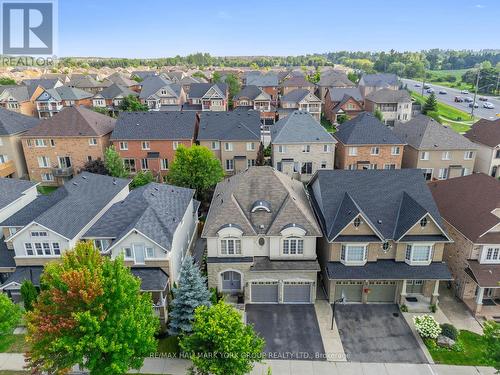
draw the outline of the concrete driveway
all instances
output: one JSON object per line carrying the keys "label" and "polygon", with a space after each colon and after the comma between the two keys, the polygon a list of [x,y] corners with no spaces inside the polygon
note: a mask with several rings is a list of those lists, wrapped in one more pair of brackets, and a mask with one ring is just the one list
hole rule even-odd
{"label": "concrete driveway", "polygon": [[[410,328],[399,311],[398,307],[393,304],[346,304],[336,306],[335,317],[340,336],[348,361],[355,362],[361,362],[398,363],[402,362],[411,363],[427,363],[426,358]],[[399,316],[393,316],[396,312]]]}
{"label": "concrete driveway", "polygon": [[248,304],[245,306],[246,312],[246,320],[248,324],[253,324],[256,331],[265,339],[266,343],[264,351],[268,359],[323,360],[325,354],[315,310],[313,305],[305,305],[282,304],[278,305],[264,304]]}

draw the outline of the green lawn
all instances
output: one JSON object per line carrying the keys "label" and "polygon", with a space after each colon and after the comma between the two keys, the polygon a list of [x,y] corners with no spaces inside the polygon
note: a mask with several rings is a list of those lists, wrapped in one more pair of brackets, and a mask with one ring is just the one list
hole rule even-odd
{"label": "green lawn", "polygon": [[176,336],[167,336],[169,337],[162,338],[158,340],[158,345],[157,349],[158,353],[178,354],[180,352],[179,341],[178,337]]}
{"label": "green lawn", "polygon": [[483,336],[477,334],[466,330],[463,330],[459,332],[458,343],[463,347],[463,351],[455,351],[455,350],[438,347],[434,341],[429,339],[424,340],[425,343],[433,359],[436,363],[454,365],[485,366],[490,366],[494,365],[494,361],[488,354],[486,343]]}
{"label": "green lawn", "polygon": [[335,132],[335,129],[329,120],[322,116],[321,119],[321,124],[328,132],[333,133]]}
{"label": "green lawn", "polygon": [[31,372],[23,371],[16,371],[4,370],[0,370],[0,375],[24,375],[31,374]]}
{"label": "green lawn", "polygon": [[23,353],[28,350],[28,345],[25,340],[25,335],[19,335],[9,334],[11,335],[0,336],[0,352],[7,353]]}
{"label": "green lawn", "polygon": [[51,186],[43,186],[39,185],[38,184],[37,189],[40,194],[46,195],[51,193],[57,189],[57,187]]}

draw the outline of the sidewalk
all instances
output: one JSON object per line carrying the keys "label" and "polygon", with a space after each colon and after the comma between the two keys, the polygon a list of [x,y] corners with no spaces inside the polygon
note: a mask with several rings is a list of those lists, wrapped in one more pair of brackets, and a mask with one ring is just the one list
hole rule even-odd
{"label": "sidewalk", "polygon": [[[409,375],[494,375],[496,371],[492,368],[482,367],[416,364],[366,363],[342,362],[270,360],[256,365],[250,375],[267,375],[269,366],[273,375],[301,375],[305,374],[312,375],[398,375],[402,374]],[[189,361],[177,359],[167,359],[147,358],[141,371],[131,371],[131,373],[156,374],[185,375],[190,365]],[[0,370],[22,371],[24,364],[24,355],[15,353],[0,353]]]}

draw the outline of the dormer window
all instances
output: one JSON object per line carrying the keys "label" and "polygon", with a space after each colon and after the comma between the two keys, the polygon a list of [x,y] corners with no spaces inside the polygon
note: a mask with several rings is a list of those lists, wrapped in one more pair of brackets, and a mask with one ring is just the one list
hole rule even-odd
{"label": "dormer window", "polygon": [[353,222],[354,227],[358,228],[361,225],[362,221],[361,223],[361,219],[360,217],[356,217]]}
{"label": "dormer window", "polygon": [[265,200],[260,200],[262,201],[257,201],[253,203],[251,210],[252,213],[259,211],[262,211],[271,212],[271,206],[270,202]]}
{"label": "dormer window", "polygon": [[421,219],[420,221],[420,225],[423,229],[424,228],[426,227],[428,223],[428,219],[425,217]]}
{"label": "dormer window", "polygon": [[220,243],[221,247],[220,247],[222,256],[223,255],[240,255],[241,253],[241,241],[239,238],[231,237],[227,237],[222,239],[221,238]]}

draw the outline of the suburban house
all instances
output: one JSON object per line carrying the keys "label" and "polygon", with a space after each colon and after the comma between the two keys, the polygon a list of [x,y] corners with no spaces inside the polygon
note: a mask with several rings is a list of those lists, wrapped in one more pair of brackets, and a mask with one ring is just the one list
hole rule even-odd
{"label": "suburban house", "polygon": [[347,119],[351,119],[355,117],[364,110],[364,102],[358,87],[352,87],[338,88],[332,87],[334,88],[327,88],[325,96],[323,97],[324,103],[324,112],[325,116],[331,123],[336,124],[338,123],[340,117],[347,117]]}
{"label": "suburban house", "polygon": [[441,213],[448,232],[454,242],[445,245],[444,258],[451,270],[454,279],[452,285],[455,293],[476,316],[481,316],[488,320],[500,316],[500,182],[496,179],[482,173],[476,173],[471,175],[444,181],[439,181],[428,184]]}
{"label": "suburban house", "polygon": [[180,79],[177,83],[182,86],[183,89],[187,96],[190,90],[191,84],[196,83],[204,83],[208,82],[204,79],[199,77],[185,76],[184,77]]}
{"label": "suburban house", "polygon": [[429,305],[437,305],[439,294],[439,281],[447,281],[452,279],[449,269],[442,260],[444,244],[450,241],[431,193],[419,170],[411,169],[359,171],[320,170],[309,183],[308,187],[314,209],[324,235],[318,243],[318,258],[320,262],[323,281],[330,303],[344,297],[344,302],[355,303],[395,303],[406,306],[411,312],[429,312]]}
{"label": "suburban house", "polygon": [[383,89],[398,90],[400,86],[400,82],[396,74],[390,73],[377,73],[375,74],[365,74],[359,79],[358,86],[363,97],[365,97],[371,93]]}
{"label": "suburban house", "polygon": [[280,100],[280,108],[278,111],[280,118],[284,117],[288,115],[292,112],[296,110],[305,111],[309,112],[318,122],[321,118],[321,100],[313,94],[311,90],[305,89],[295,89],[282,96]]}
{"label": "suburban house", "polygon": [[71,76],[71,81],[64,85],[72,88],[76,88],[95,94],[101,91],[105,88],[110,86],[113,82],[108,80],[98,81],[96,75],[91,75],[75,74]]}
{"label": "suburban house", "polygon": [[478,148],[475,144],[453,130],[440,124],[430,117],[420,114],[413,118],[409,121],[404,123],[397,122],[393,130],[395,135],[406,143],[404,149],[402,165],[403,168],[417,168],[423,171],[426,180],[445,179],[468,175],[472,173],[476,156],[476,152]]}
{"label": "suburban house", "polygon": [[[37,189],[38,183],[30,181],[13,178],[0,178],[0,190],[2,193],[0,197],[0,223],[4,221],[28,204],[38,197]],[[0,232],[0,242],[2,242],[3,232]]]}
{"label": "suburban house", "polygon": [[15,269],[2,284],[0,288],[16,301],[20,300],[20,288],[23,281],[28,280],[32,281],[35,286],[40,286],[40,276],[46,263],[59,259],[66,250],[74,247],[88,229],[115,203],[123,200],[129,192],[129,180],[84,172],[49,195],[40,195],[0,224],[2,228],[7,249],[2,253],[2,257],[12,258],[15,264]]}
{"label": "suburban house", "polygon": [[106,88],[102,91],[94,95],[92,99],[92,106],[98,108],[104,108],[108,109],[112,113],[117,113],[122,102],[124,98],[130,95],[137,97],[140,95],[137,92],[133,91],[126,87],[115,83],[110,86]]}
{"label": "suburban house", "polygon": [[39,124],[40,120],[34,117],[28,116],[2,108],[0,108],[0,177],[28,178],[28,174],[21,140],[21,135]]}
{"label": "suburban house", "polygon": [[244,295],[243,300],[247,303],[314,303],[316,296],[316,282],[319,269],[316,253],[316,242],[321,233],[308,199],[303,184],[267,166],[249,168],[244,172],[228,178],[217,185],[203,231],[202,237],[207,239],[207,256],[208,286],[216,288],[219,292],[235,295]]}
{"label": "suburban house", "polygon": [[61,81],[64,84],[70,81],[70,77],[68,74],[60,73],[45,73],[40,76],[41,79],[57,79]]}
{"label": "suburban house", "polygon": [[280,86],[281,91],[281,95],[284,96],[288,94],[292,91],[300,89],[307,90],[313,94],[316,90],[316,85],[313,83],[306,80],[304,76],[294,76],[287,79],[282,82]]}
{"label": "suburban house", "polygon": [[280,120],[271,129],[272,164],[275,169],[287,175],[306,183],[316,171],[320,169],[334,169],[335,145],[337,142],[330,133],[328,133],[322,125],[307,112],[301,111],[295,111],[288,116]]}
{"label": "suburban house", "polygon": [[316,94],[324,103],[326,94],[329,89],[336,88],[355,88],[356,86],[353,82],[348,79],[347,74],[341,71],[331,70],[320,74],[320,79],[317,85],[317,90]]}
{"label": "suburban house", "polygon": [[151,183],[132,190],[122,201],[113,204],[82,236],[82,240],[92,241],[102,254],[109,256],[113,259],[123,254],[125,264],[130,267],[133,274],[141,279],[141,290],[152,294],[155,312],[166,322],[167,298],[173,283],[178,283],[181,265],[185,256],[190,249],[196,238],[197,231],[199,202],[194,199],[194,190],[165,184]]}
{"label": "suburban house", "polygon": [[261,142],[261,123],[259,113],[255,111],[233,111],[222,113],[210,113],[204,112],[200,114],[199,130],[197,139],[200,145],[209,148],[219,160],[226,174],[236,174],[249,168],[255,165]]}
{"label": "suburban house", "polygon": [[125,87],[133,91],[139,92],[141,89],[141,84],[136,81],[129,78],[125,75],[124,74],[119,72],[116,72],[107,77],[107,80],[110,81],[114,84]]}
{"label": "suburban house", "polygon": [[234,110],[254,110],[260,113],[261,120],[264,125],[273,125],[276,119],[276,109],[272,104],[271,96],[255,85],[249,85],[241,89],[233,98],[233,106]]}
{"label": "suburban house", "polygon": [[124,162],[126,167],[132,174],[140,170],[145,171],[150,171],[162,182],[168,172],[170,164],[174,158],[176,150],[180,144],[190,148],[194,143],[198,121],[197,113],[188,111],[189,112],[121,112],[111,135],[111,140]]}
{"label": "suburban house", "polygon": [[64,86],[61,86],[56,88],[43,90],[35,99],[36,107],[39,117],[44,119],[49,118],[60,112],[65,107],[79,106],[81,105],[89,107],[92,105],[92,97],[95,95],[77,88],[73,88]]}
{"label": "suburban house", "polygon": [[474,172],[480,172],[495,177],[500,177],[500,119],[493,120],[479,119],[465,134],[464,136],[476,144],[478,148],[474,168]]}
{"label": "suburban house", "polygon": [[156,76],[159,74],[155,71],[151,70],[148,70],[144,71],[133,71],[130,76],[132,80],[133,79],[138,79],[141,81],[142,81],[148,77],[152,76]]}
{"label": "suburban house", "polygon": [[58,186],[64,184],[80,171],[88,160],[104,159],[104,153],[109,144],[110,135],[114,127],[116,120],[106,115],[102,115],[84,107],[68,107],[53,117],[43,121],[23,134],[21,137],[29,175],[31,180],[40,182],[44,185]]}
{"label": "suburban house", "polygon": [[19,86],[16,85],[12,86],[0,86],[0,107],[18,113],[29,116],[37,116],[36,107],[34,100],[43,90],[43,88],[38,86],[29,86],[21,85]]}
{"label": "suburban house", "polygon": [[383,118],[382,121],[389,126],[394,126],[396,121],[403,122],[411,120],[412,116],[412,103],[410,95],[407,90],[394,90],[385,88],[373,92],[365,96],[364,107],[366,111],[374,112],[377,110],[381,112]]}
{"label": "suburban house", "polygon": [[278,75],[272,72],[270,72],[263,74],[260,72],[251,72],[256,74],[251,74],[247,75],[244,81],[244,86],[256,86],[269,95],[273,105],[276,105],[278,100],[279,88]]}
{"label": "suburban house", "polygon": [[141,102],[147,105],[150,110],[155,111],[166,110],[175,111],[179,111],[186,100],[186,96],[181,86],[165,79],[161,76],[152,76],[145,79],[142,83],[142,89],[139,95]]}
{"label": "suburban house", "polygon": [[182,109],[201,111],[228,111],[228,86],[224,83],[192,83],[190,86],[189,93],[187,97],[188,104]]}
{"label": "suburban house", "polygon": [[336,169],[360,170],[377,169],[400,169],[402,164],[403,150],[405,142],[401,140],[386,126],[379,121],[372,113],[367,112],[363,112],[354,118],[338,126],[338,130],[334,135],[338,142],[337,142],[335,161]]}

